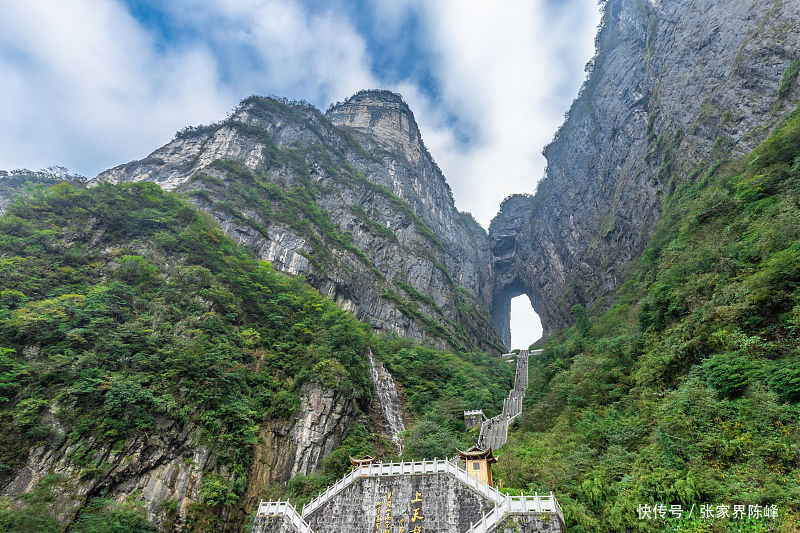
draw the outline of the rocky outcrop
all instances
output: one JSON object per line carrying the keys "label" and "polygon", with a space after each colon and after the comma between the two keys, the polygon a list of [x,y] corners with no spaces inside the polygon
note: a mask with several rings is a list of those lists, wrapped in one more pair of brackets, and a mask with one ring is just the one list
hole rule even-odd
{"label": "rocky outcrop", "polygon": [[[199,517],[194,516],[193,505],[200,501],[204,477],[217,470],[225,478],[225,469],[215,468],[215,458],[201,442],[200,431],[192,424],[181,425],[169,420],[160,420],[157,428],[148,434],[133,437],[120,449],[113,449],[90,438],[71,442],[67,438],[67,430],[59,423],[58,408],[52,405],[40,417],[52,430],[48,442],[30,450],[26,464],[18,470],[1,492],[13,500],[31,492],[49,476],[57,478],[50,513],[65,524],[70,524],[83,504],[95,497],[101,496],[122,502],[134,495],[136,499],[142,501],[149,520],[161,530],[181,530]],[[270,486],[283,485],[297,473],[307,474],[319,469],[322,458],[338,446],[359,411],[355,401],[317,384],[306,384],[301,388],[299,412],[292,421],[270,420],[260,429],[258,442],[255,446],[247,491],[235,508],[218,508],[221,526],[226,531],[241,531],[247,517]]]}
{"label": "rocky outcrop", "polygon": [[443,259],[455,282],[475,294],[481,302],[488,304],[490,296],[490,281],[492,277],[486,231],[467,213],[461,213],[455,208],[451,190],[444,176],[425,146],[412,112],[399,95],[386,91],[362,91],[343,102],[331,107],[325,114],[335,125],[345,128],[355,136],[366,150],[372,153],[381,153],[383,166],[364,165],[363,170],[368,179],[391,190],[394,194],[406,201],[411,208],[430,228],[441,243],[444,250]]}
{"label": "rocky outcrop", "polygon": [[[492,319],[506,346],[511,346],[510,323],[510,314],[511,300],[517,296],[529,292],[521,276],[522,270],[518,260],[517,247],[520,234],[529,222],[533,198],[526,195],[514,195],[504,200],[500,212],[490,224],[490,248],[493,259],[493,269],[494,273],[491,312]],[[536,301],[532,299],[531,302],[535,309],[540,309]]]}
{"label": "rocky outcrop", "polygon": [[[503,318],[509,294],[527,293],[541,317],[546,333],[571,323],[570,307],[578,303],[587,308],[604,304],[621,283],[626,265],[643,251],[666,196],[682,184],[699,180],[716,161],[748,152],[798,100],[797,80],[784,76],[790,63],[800,59],[800,9],[795,1],[756,0],[752,2],[696,0],[610,0],[606,3],[590,75],[552,143],[545,150],[548,170],[533,199],[513,197],[506,201],[489,229],[495,268],[493,317]],[[499,322],[502,335],[507,335],[507,324]]]}
{"label": "rocky outcrop", "polygon": [[52,429],[50,441],[32,449],[29,453],[27,462],[4,488],[3,493],[13,499],[29,493],[48,476],[56,476],[58,480],[53,501],[52,514],[66,524],[71,521],[83,503],[102,494],[104,497],[123,501],[132,494],[140,495],[149,519],[160,528],[165,529],[180,525],[186,517],[190,506],[199,499],[203,473],[213,458],[205,447],[199,444],[199,433],[191,423],[183,427],[171,421],[161,420],[157,431],[130,439],[122,449],[111,449],[107,446],[90,440],[67,442],[65,429],[59,424],[56,407],[52,406],[40,416]]}
{"label": "rocky outcrop", "polygon": [[321,293],[329,295],[341,306],[378,329],[428,341],[442,348],[500,350],[502,343],[487,312],[491,301],[491,264],[486,232],[468,215],[456,211],[449,187],[424,145],[411,111],[398,95],[384,91],[363,91],[322,114],[311,106],[255,97],[245,100],[228,121],[179,133],[174,141],[144,159],[105,171],[95,181],[113,182],[151,180],[165,188],[190,194],[198,206],[216,216],[226,233],[284,271],[305,276]]}
{"label": "rocky outcrop", "polygon": [[253,461],[248,483],[248,488],[226,530],[240,532],[246,516],[256,508],[260,500],[272,496],[264,492],[272,486],[284,484],[296,474],[310,474],[320,467],[322,458],[336,448],[343,439],[359,411],[355,400],[344,398],[341,394],[316,384],[306,384],[300,390],[301,409],[291,422],[277,420],[268,422],[259,432],[259,444],[255,447]]}

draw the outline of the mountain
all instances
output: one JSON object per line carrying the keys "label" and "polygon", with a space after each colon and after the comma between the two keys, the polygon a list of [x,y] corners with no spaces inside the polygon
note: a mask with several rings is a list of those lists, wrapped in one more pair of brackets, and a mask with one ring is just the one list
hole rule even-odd
{"label": "mountain", "polygon": [[[498,410],[515,373],[502,359],[479,352],[503,352],[509,341],[509,299],[527,293],[550,336],[541,355],[533,358],[523,414],[499,455],[496,474],[513,491],[555,491],[571,531],[795,530],[798,519],[800,329],[800,110],[800,11],[796,1],[607,0],[588,79],[546,152],[548,173],[536,190],[507,198],[487,232],[454,207],[451,191],[424,145],[410,109],[396,93],[365,90],[322,113],[305,103],[256,96],[246,99],[224,122],[188,128],[144,159],[109,169],[87,185],[71,178],[23,173],[3,175],[0,185],[0,530],[22,531],[240,530],[259,499],[289,498],[301,505],[346,471],[350,455],[396,456],[385,412],[397,413],[407,427],[403,458],[443,457],[476,441],[461,419],[465,409]],[[703,520],[698,509],[708,505],[776,506],[779,517],[770,523]],[[695,510],[693,516],[638,519],[637,508],[657,504]],[[379,361],[397,384],[397,394],[376,397],[372,381]]]}
{"label": "mountain", "polygon": [[[581,307],[574,308],[575,324],[552,335],[541,356],[531,359],[530,382],[520,426],[501,451],[496,474],[521,491],[557,491],[570,532],[660,531],[795,531],[800,520],[798,465],[800,460],[800,239],[800,107],[782,121],[768,139],[747,155],[711,165],[697,183],[684,183],[667,195],[662,214],[643,254],[628,267],[624,283],[609,309],[588,313]],[[645,505],[682,510],[676,515],[642,517],[639,510]],[[737,504],[752,512],[731,520],[718,513],[726,505],[730,512]],[[763,510],[776,509],[776,516],[765,521]],[[713,520],[700,512],[701,507],[710,510]]]}
{"label": "mountain", "polygon": [[228,235],[283,271],[304,276],[318,290],[377,329],[412,338],[427,339],[442,348],[503,350],[502,342],[489,318],[491,265],[487,234],[470,215],[457,211],[448,185],[423,143],[412,113],[400,96],[386,91],[363,91],[329,109],[324,115],[309,105],[259,97],[246,98],[229,119],[213,125],[184,129],[173,141],[142,160],[119,166],[100,174],[95,182],[153,181],[167,190],[187,193],[198,207],[214,215]]}
{"label": "mountain", "polygon": [[[385,362],[403,388],[406,405],[396,406],[410,422],[420,420],[407,439],[407,448],[440,456],[471,443],[463,431],[462,410],[502,404],[514,372],[504,361],[481,354],[445,354],[407,339],[373,335],[371,329],[297,277],[279,272],[227,237],[214,218],[150,182],[90,186],[61,183],[48,190],[38,190],[11,204],[0,221],[0,485],[0,528],[4,531],[60,531],[67,526],[78,531],[216,530],[239,531],[260,500],[286,492],[303,497],[341,475],[349,465],[348,455],[370,454],[391,457],[397,451],[384,430],[381,400],[372,393],[368,352]],[[438,441],[427,442],[430,417],[435,415]]]}
{"label": "mountain", "polygon": [[506,316],[510,298],[524,292],[529,296],[548,333],[574,322],[570,309],[578,303],[587,309],[607,306],[625,279],[626,266],[643,252],[668,196],[683,184],[697,182],[714,162],[750,152],[798,102],[797,76],[800,45],[800,11],[796,2],[764,0],[750,2],[609,0],[605,5],[589,75],[552,142],[544,150],[548,169],[533,198],[512,197],[504,203],[489,230],[495,270],[493,316]]}

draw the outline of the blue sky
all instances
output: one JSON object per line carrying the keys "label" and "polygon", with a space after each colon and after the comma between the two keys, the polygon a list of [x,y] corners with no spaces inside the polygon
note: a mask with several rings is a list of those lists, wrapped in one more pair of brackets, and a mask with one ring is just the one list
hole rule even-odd
{"label": "blue sky", "polygon": [[340,0],[73,0],[8,0],[0,3],[0,169],[43,168],[58,164],[89,177],[118,164],[143,157],[172,138],[183,126],[218,121],[249,94],[277,95],[308,101],[323,110],[363,88],[386,88],[402,94],[414,112],[426,144],[451,184],[458,208],[470,212],[486,227],[506,195],[519,192],[532,193],[546,166],[541,151],[556,130],[584,78],[584,66],[591,56],[600,13],[596,0]]}

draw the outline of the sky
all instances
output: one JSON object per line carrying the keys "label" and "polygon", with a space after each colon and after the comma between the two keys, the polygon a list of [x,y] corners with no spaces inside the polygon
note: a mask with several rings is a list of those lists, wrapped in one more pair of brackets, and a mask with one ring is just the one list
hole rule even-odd
{"label": "sky", "polygon": [[382,88],[401,93],[415,114],[425,143],[452,188],[457,207],[472,214],[486,228],[508,194],[533,192],[546,167],[540,151],[551,139],[585,77],[584,67],[594,53],[593,42],[600,16],[597,0],[252,0],[7,0],[0,2],[0,169],[42,169],[56,164],[88,177],[119,164],[143,157],[168,142],[183,127],[222,120],[244,98],[252,94],[281,96],[309,102],[322,110],[364,88]]}

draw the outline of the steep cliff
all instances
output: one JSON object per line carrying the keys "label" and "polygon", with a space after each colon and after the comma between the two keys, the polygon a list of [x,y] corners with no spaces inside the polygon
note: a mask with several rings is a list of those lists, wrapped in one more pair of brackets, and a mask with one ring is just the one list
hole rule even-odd
{"label": "steep cliff", "polygon": [[384,91],[364,91],[322,113],[310,106],[256,97],[247,98],[228,120],[214,125],[184,130],[174,141],[143,159],[101,173],[96,182],[154,181],[166,189],[190,193],[196,205],[217,217],[227,234],[282,270],[304,276],[321,292],[378,329],[459,349],[502,349],[501,342],[489,317],[491,264],[486,233],[469,215],[458,212],[444,178],[426,149],[411,111],[398,95]]}
{"label": "steep cliff", "polygon": [[[357,415],[368,408],[371,388],[366,350],[370,330],[299,279],[275,271],[227,238],[214,221],[184,200],[147,183],[79,188],[64,183],[11,206],[0,220],[0,442],[0,530],[16,530],[31,516],[39,516],[39,526],[48,532],[97,514],[92,509],[136,503],[143,517],[163,530],[183,525],[189,530],[238,530],[265,491],[280,490],[293,475],[313,473],[345,437]],[[32,493],[45,505],[33,507]]]}
{"label": "steep cliff", "polygon": [[507,325],[503,321],[510,296],[525,291],[542,319],[545,331],[554,331],[571,322],[571,306],[603,306],[621,282],[626,265],[641,253],[660,214],[664,195],[684,183],[700,181],[715,162],[750,151],[797,102],[797,62],[800,57],[800,6],[797,1],[710,1],[609,0],[606,4],[589,76],[552,143],[545,148],[548,170],[533,199],[511,197],[503,205],[490,230],[495,269],[493,316],[502,334],[507,336]]}
{"label": "steep cliff", "polygon": [[[212,216],[198,210],[184,198],[148,182],[88,186],[65,183],[31,192],[0,216],[0,514],[0,530],[11,531],[74,529],[121,520],[133,531],[239,531],[261,498],[307,497],[345,473],[351,455],[393,456],[403,442],[414,452],[442,456],[461,446],[462,408],[501,403],[512,370],[501,359],[480,353],[445,353],[408,339],[377,334],[298,277],[279,272],[231,240]],[[430,436],[428,414],[436,416],[436,437]],[[407,422],[411,433],[400,436]]]}

